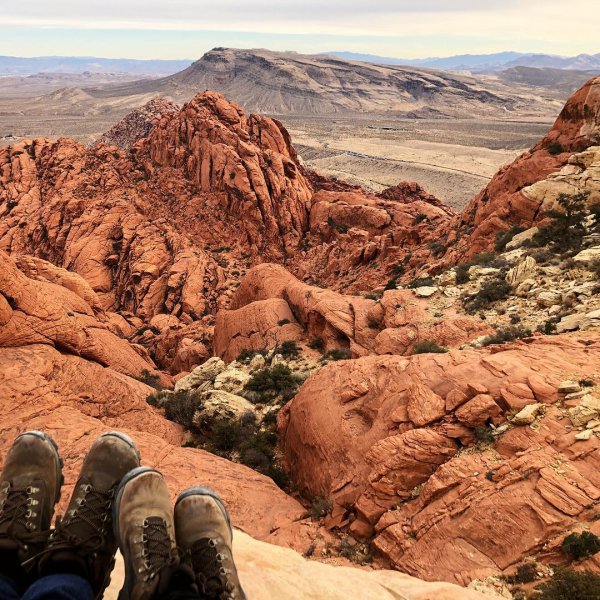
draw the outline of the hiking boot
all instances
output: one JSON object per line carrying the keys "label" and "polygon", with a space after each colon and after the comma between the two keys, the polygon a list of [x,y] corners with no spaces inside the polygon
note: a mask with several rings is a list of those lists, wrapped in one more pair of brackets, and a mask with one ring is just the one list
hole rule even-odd
{"label": "hiking boot", "polygon": [[[29,431],[18,436],[8,452],[0,478],[0,564],[3,572],[20,586],[27,586],[28,574],[34,570],[35,565],[33,558],[43,550],[47,541],[55,504],[59,501],[62,478],[61,470],[62,464],[56,444],[50,436],[40,431]],[[22,562],[27,562],[29,567],[25,570],[21,567]]]}
{"label": "hiking boot", "polygon": [[181,566],[175,539],[172,502],[168,488],[161,474],[156,470],[145,467],[140,467],[127,474],[118,489],[114,509],[114,520],[115,535],[125,563],[125,581],[118,600],[148,600],[176,590],[196,592],[193,574],[189,567]]}
{"label": "hiking boot", "polygon": [[133,441],[127,435],[117,432],[108,432],[98,438],[86,456],[65,515],[51,535],[39,565],[40,576],[63,572],[77,574],[88,580],[96,598],[100,598],[109,583],[117,546],[112,527],[112,506],[116,489],[125,474],[140,464],[140,455]]}
{"label": "hiking boot", "polygon": [[213,600],[246,600],[238,576],[232,553],[232,530],[228,513],[222,501],[216,493],[206,487],[195,487],[182,492],[177,499],[174,510],[177,543],[183,555],[183,560],[191,566],[202,598]]}

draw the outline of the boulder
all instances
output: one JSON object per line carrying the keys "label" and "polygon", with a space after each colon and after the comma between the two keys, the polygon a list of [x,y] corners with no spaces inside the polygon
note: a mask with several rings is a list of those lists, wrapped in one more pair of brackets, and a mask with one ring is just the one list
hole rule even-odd
{"label": "boulder", "polygon": [[510,419],[511,423],[515,425],[525,425],[533,423],[536,418],[540,412],[544,405],[545,404],[539,403],[534,403],[526,406],[518,412],[515,416]]}
{"label": "boulder", "polygon": [[517,234],[513,237],[511,241],[506,244],[506,250],[509,251],[519,248],[528,242],[532,240],[539,231],[539,227],[532,227]]}
{"label": "boulder", "polygon": [[244,398],[227,392],[223,390],[213,390],[201,393],[200,398],[201,408],[193,415],[193,422],[201,428],[208,427],[210,430],[216,423],[233,422],[237,422],[243,416],[248,413],[255,414],[255,409],[254,405]]}
{"label": "boulder", "polygon": [[188,375],[178,380],[175,385],[175,391],[187,391],[198,388],[203,384],[208,382],[213,383],[218,375],[226,369],[225,363],[218,357],[212,357],[204,363],[196,368]]}
{"label": "boulder", "polygon": [[245,385],[250,378],[250,374],[238,368],[232,368],[230,366],[216,376],[214,380],[214,390],[222,390],[233,394],[237,394],[243,390]]}
{"label": "boulder", "polygon": [[514,267],[510,269],[506,275],[506,282],[514,287],[525,281],[525,280],[532,279],[536,271],[537,262],[533,257],[527,256],[524,260]]}

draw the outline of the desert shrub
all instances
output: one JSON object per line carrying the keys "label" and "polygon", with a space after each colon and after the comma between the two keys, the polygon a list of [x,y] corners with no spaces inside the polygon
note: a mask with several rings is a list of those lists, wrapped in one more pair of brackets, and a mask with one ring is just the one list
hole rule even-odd
{"label": "desert shrub", "polygon": [[274,365],[276,366],[263,368],[252,375],[245,385],[246,396],[252,402],[265,402],[273,399],[279,395],[286,395],[293,394],[301,381],[299,377],[293,374],[289,367],[281,364]]}
{"label": "desert shrub", "polygon": [[476,426],[473,431],[475,438],[478,442],[483,443],[492,443],[495,439],[491,428],[487,426]]}
{"label": "desert shrub", "polygon": [[263,356],[267,353],[263,350],[255,350],[243,349],[240,353],[236,359],[236,361],[245,364],[249,364],[254,357],[259,354]]}
{"label": "desert shrub", "polygon": [[378,321],[374,319],[369,319],[368,322],[368,327],[372,329],[379,329],[380,325],[379,321]]}
{"label": "desert shrub", "polygon": [[366,293],[364,296],[365,299],[369,299],[374,300],[376,301],[380,299],[381,295],[376,293],[370,292],[372,293]]}
{"label": "desert shrub", "polygon": [[560,322],[561,318],[560,316],[555,316],[550,318],[543,323],[538,326],[537,329],[538,331],[547,335],[551,335],[556,333],[557,325]]}
{"label": "desert shrub", "polygon": [[536,587],[538,593],[535,597],[536,600],[598,600],[600,597],[600,577],[594,573],[586,571],[575,571],[571,569],[561,569],[555,573],[552,579]]}
{"label": "desert shrub", "polygon": [[324,341],[322,338],[315,338],[315,339],[309,342],[308,346],[312,349],[323,352],[325,346]]}
{"label": "desert shrub", "polygon": [[462,284],[467,283],[470,279],[469,272],[469,268],[470,268],[468,264],[460,264],[455,267],[456,277],[456,284]]}
{"label": "desert shrub", "polygon": [[562,145],[557,141],[555,141],[550,144],[549,144],[547,148],[548,152],[552,155],[557,155],[561,154],[564,150]]}
{"label": "desert shrub", "polygon": [[600,538],[589,531],[583,531],[581,534],[573,533],[565,537],[561,545],[561,551],[569,558],[577,560],[591,556],[600,551]]}
{"label": "desert shrub", "polygon": [[213,428],[211,436],[211,445],[217,450],[226,452],[234,450],[239,445],[242,435],[242,427],[238,421],[230,421],[226,422],[217,422]]}
{"label": "desert shrub", "polygon": [[318,519],[323,518],[331,512],[333,504],[331,499],[323,497],[318,496],[313,499],[311,503],[310,509],[310,513],[313,518]]}
{"label": "desert shrub", "polygon": [[594,274],[596,278],[600,280],[600,259],[598,259],[589,264],[587,268],[590,271]]}
{"label": "desert shrub", "polygon": [[289,319],[286,318],[279,320],[277,324],[279,325],[277,326],[283,326],[287,324],[290,324],[291,322]]}
{"label": "desert shrub", "polygon": [[420,213],[416,215],[414,219],[413,224],[417,224],[427,219],[427,217],[425,214],[421,213]]}
{"label": "desert shrub", "polygon": [[511,314],[510,316],[510,320],[511,324],[515,325],[520,322],[521,322],[521,318],[520,315],[516,314]]}
{"label": "desert shrub", "polygon": [[384,290],[393,290],[397,289],[397,279],[393,277],[394,278],[389,279],[384,288]]}
{"label": "desert shrub", "polygon": [[167,419],[180,424],[190,431],[196,428],[193,422],[194,415],[199,406],[199,403],[194,392],[181,391],[173,394],[165,404],[165,415]]}
{"label": "desert shrub", "polygon": [[301,349],[295,341],[284,341],[281,345],[277,346],[274,350],[274,354],[281,354],[284,358],[289,359],[297,359],[300,355]]}
{"label": "desert shrub", "polygon": [[579,382],[580,386],[585,387],[594,387],[596,384],[594,380],[589,378],[584,378],[579,380]]}
{"label": "desert shrub", "polygon": [[529,562],[519,565],[514,575],[507,577],[507,582],[514,584],[521,584],[530,583],[534,581],[537,577],[537,568],[535,562]]}
{"label": "desert shrub", "polygon": [[437,258],[444,255],[445,254],[447,250],[446,246],[440,243],[436,242],[432,242],[428,245],[434,257]]}
{"label": "desert shrub", "polygon": [[511,292],[511,287],[502,277],[484,282],[479,291],[474,294],[469,295],[463,298],[463,305],[467,312],[472,313],[488,307],[494,302],[508,298]]}
{"label": "desert shrub", "polygon": [[486,267],[490,265],[492,261],[496,258],[496,253],[489,251],[488,252],[484,252],[476,254],[472,258],[469,262],[469,266],[479,266]]}
{"label": "desert shrub", "polygon": [[563,253],[571,251],[578,251],[581,247],[583,238],[587,231],[584,223],[587,213],[585,207],[589,192],[582,192],[571,195],[563,193],[559,194],[557,201],[562,210],[553,210],[548,213],[553,220],[535,235],[532,241],[535,246],[549,246],[555,253]]}
{"label": "desert shrub", "polygon": [[140,374],[136,379],[145,384],[150,386],[157,390],[161,390],[165,388],[160,382],[160,374],[151,373],[148,369],[143,369]]}
{"label": "desert shrub", "polygon": [[486,337],[483,342],[483,346],[487,346],[495,344],[502,344],[519,339],[520,339],[532,336],[532,331],[521,326],[511,325],[505,327],[501,327],[497,329],[495,334]]}
{"label": "desert shrub", "polygon": [[392,269],[391,274],[394,279],[396,279],[404,275],[406,271],[406,269],[405,265],[401,263],[397,263]]}
{"label": "desert shrub", "polygon": [[435,341],[431,340],[424,340],[419,342],[414,346],[413,350],[413,354],[434,353],[447,353],[448,349],[438,345]]}
{"label": "desert shrub", "polygon": [[434,280],[430,277],[419,277],[421,278],[416,278],[407,284],[407,288],[415,288],[434,285]]}
{"label": "desert shrub", "polygon": [[525,228],[514,226],[507,230],[497,233],[495,240],[495,247],[496,251],[501,252],[505,250],[508,243],[519,233],[523,232]]}
{"label": "desert shrub", "polygon": [[333,361],[344,360],[351,358],[351,354],[349,349],[341,348],[336,348],[331,350],[330,350],[323,355],[322,360],[329,360]]}

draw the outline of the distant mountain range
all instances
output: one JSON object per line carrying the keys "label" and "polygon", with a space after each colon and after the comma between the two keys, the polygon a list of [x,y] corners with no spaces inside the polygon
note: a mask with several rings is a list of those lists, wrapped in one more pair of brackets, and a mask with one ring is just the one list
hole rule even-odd
{"label": "distant mountain range", "polygon": [[137,75],[147,75],[162,76],[172,74],[184,69],[191,64],[193,60],[147,60],[125,59],[113,59],[90,57],[63,57],[59,56],[45,57],[33,57],[29,58],[23,57],[0,56],[0,75],[15,75],[26,76],[41,73],[66,73],[70,74],[91,73],[125,73]]}
{"label": "distant mountain range", "polygon": [[567,57],[544,54],[530,54],[515,52],[505,52],[490,54],[473,55],[469,54],[441,58],[411,59],[393,58],[367,54],[360,54],[342,51],[331,51],[323,54],[342,58],[346,60],[362,61],[385,65],[395,65],[414,66],[445,70],[465,70],[475,72],[495,72],[514,67],[546,68],[587,71],[592,70],[600,70],[600,53],[592,55],[584,53],[574,57]]}

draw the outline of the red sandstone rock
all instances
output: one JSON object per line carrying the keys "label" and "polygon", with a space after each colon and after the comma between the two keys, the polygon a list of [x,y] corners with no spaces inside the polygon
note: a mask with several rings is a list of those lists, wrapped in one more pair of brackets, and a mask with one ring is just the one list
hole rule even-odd
{"label": "red sandstone rock", "polygon": [[[544,558],[544,543],[562,536],[600,496],[600,486],[595,457],[600,448],[598,437],[578,443],[569,421],[552,405],[535,427],[509,427],[493,447],[457,454],[456,438],[469,445],[475,442],[458,419],[472,427],[505,419],[504,398],[508,390],[526,402],[536,393],[527,383],[534,380],[538,395],[547,391],[558,378],[590,376],[600,363],[600,338],[587,335],[584,344],[575,336],[536,337],[530,344],[515,344],[496,349],[467,350],[438,355],[367,357],[326,366],[304,384],[297,396],[280,412],[279,421],[283,450],[294,483],[306,496],[328,496],[357,515],[351,527],[355,536],[378,532],[373,543],[397,568],[426,579],[441,579],[463,583],[495,573],[532,554]],[[426,414],[430,407],[429,398],[451,399],[447,410],[444,401],[434,403],[445,409],[441,421],[434,421],[420,429],[411,429],[410,419],[420,419],[415,400],[422,397]],[[361,383],[363,393],[356,395],[345,392]],[[553,477],[556,467],[566,474],[567,480]],[[414,395],[415,386],[420,392],[425,388],[431,391]]]}

